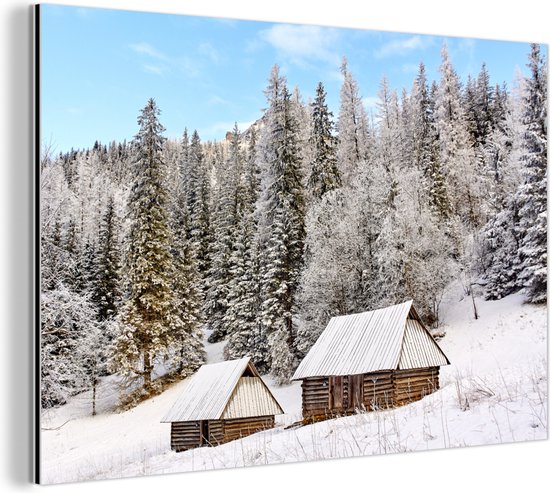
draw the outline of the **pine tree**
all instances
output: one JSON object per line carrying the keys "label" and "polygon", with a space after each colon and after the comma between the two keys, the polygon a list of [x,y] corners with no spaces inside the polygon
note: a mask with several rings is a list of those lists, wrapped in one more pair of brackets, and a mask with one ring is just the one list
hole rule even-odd
{"label": "pine tree", "polygon": [[191,170],[189,162],[189,139],[188,132],[187,128],[185,128],[182,136],[180,148],[180,153],[178,165],[179,171],[179,175],[181,178],[181,189],[178,193],[182,194],[184,201],[185,199],[186,211],[188,206],[189,189],[189,185],[191,182]]}
{"label": "pine tree", "polygon": [[170,223],[173,234],[172,253],[175,269],[173,280],[173,288],[176,294],[176,305],[182,324],[177,331],[173,331],[173,367],[178,376],[185,377],[198,368],[205,360],[205,354],[203,344],[203,315],[202,311],[203,303],[202,283],[197,267],[196,256],[191,246],[192,242],[187,236],[189,216],[187,208],[186,179],[189,146],[186,129],[180,142],[172,148],[172,158],[168,160],[169,170],[170,211]]}
{"label": "pine tree", "polygon": [[203,296],[200,287],[201,279],[198,271],[196,258],[189,241],[185,236],[185,228],[181,227],[174,233],[174,244],[173,253],[175,270],[174,281],[174,289],[177,300],[176,304],[182,324],[172,333],[175,365],[177,373],[181,376],[185,377],[200,367],[206,361],[206,355],[204,350],[202,324],[203,326],[202,303]]}
{"label": "pine tree", "polygon": [[308,178],[308,190],[314,200],[318,200],[326,193],[337,188],[341,185],[341,181],[340,174],[336,160],[336,140],[333,134],[334,125],[332,119],[332,114],[328,109],[326,102],[326,94],[323,84],[319,82],[316,92],[316,97],[311,106],[312,110],[312,129],[311,140],[313,151]]}
{"label": "pine tree", "polygon": [[433,133],[428,137],[430,149],[428,151],[430,156],[427,168],[429,176],[429,187],[428,191],[429,197],[429,202],[433,212],[444,222],[448,222],[449,218],[453,214],[453,210],[447,187],[447,179],[442,166],[440,152],[439,136],[435,122],[435,102],[437,91],[437,86],[435,82],[432,84],[430,102],[429,119]]}
{"label": "pine tree", "polygon": [[359,163],[366,159],[368,144],[368,126],[365,111],[359,93],[359,89],[357,83],[349,70],[345,56],[342,61],[341,70],[343,81],[340,93],[340,107],[337,125],[338,137],[337,152],[338,164],[343,183],[348,184],[354,181]]}
{"label": "pine tree", "polygon": [[525,127],[523,138],[524,154],[522,158],[524,180],[517,197],[519,208],[519,224],[521,239],[519,254],[521,266],[520,280],[526,288],[527,299],[532,302],[539,303],[546,301],[547,271],[547,65],[540,51],[539,45],[532,44],[528,66],[532,75],[526,81],[523,123]]}
{"label": "pine tree", "polygon": [[81,245],[81,239],[77,229],[76,222],[72,216],[69,220],[65,234],[63,248],[67,254],[69,262],[67,270],[67,274],[64,280],[68,287],[79,293],[84,293],[88,285],[88,280],[90,276],[85,270],[83,265],[87,258],[84,249],[85,246],[89,252],[91,248],[89,243]]}
{"label": "pine tree", "polygon": [[478,120],[476,94],[476,87],[475,82],[471,75],[468,75],[467,81],[463,93],[463,97],[464,119],[467,130],[471,138],[472,142],[477,142],[478,132]]}
{"label": "pine tree", "polygon": [[437,88],[435,100],[435,123],[438,134],[439,154],[439,160],[442,174],[445,178],[447,192],[449,196],[453,212],[457,214],[461,221],[470,228],[475,228],[482,224],[483,219],[480,205],[483,194],[482,177],[471,140],[467,131],[466,120],[462,104],[459,78],[450,60],[446,45],[444,45],[441,52],[442,61],[440,67],[441,78]]}
{"label": "pine tree", "polygon": [[381,82],[378,95],[380,102],[378,105],[379,122],[378,129],[378,137],[375,152],[375,157],[377,164],[381,166],[385,174],[386,188],[386,204],[388,208],[393,208],[395,197],[397,193],[397,177],[403,165],[403,145],[401,133],[399,106],[396,91],[390,92],[387,79],[384,77]]}
{"label": "pine tree", "polygon": [[206,298],[206,312],[211,333],[208,340],[213,343],[225,338],[227,334],[227,327],[224,322],[225,316],[228,306],[228,298],[229,284],[231,280],[231,258],[233,246],[233,236],[237,222],[237,202],[241,200],[239,186],[240,176],[242,172],[242,157],[240,132],[235,124],[230,142],[228,159],[223,168],[224,172],[221,176],[220,188],[215,209],[212,214],[212,241],[210,255],[209,287]]}
{"label": "pine tree", "polygon": [[486,199],[486,205],[490,214],[494,215],[506,208],[505,203],[511,193],[517,188],[517,184],[520,179],[518,171],[521,127],[519,105],[516,97],[509,97],[505,85],[501,88],[497,83],[494,90],[494,95],[491,109],[493,124],[483,149],[484,174],[488,179],[488,193]]}
{"label": "pine tree", "polygon": [[493,107],[494,89],[490,83],[490,77],[485,63],[483,63],[475,85],[475,106],[477,130],[476,133],[476,142],[482,148],[485,144],[494,124],[494,116],[492,112]]}
{"label": "pine tree", "polygon": [[430,91],[427,81],[425,65],[420,62],[418,74],[413,84],[411,95],[411,111],[410,121],[412,136],[413,161],[421,173],[421,190],[428,198],[428,203],[433,213],[443,221],[447,220],[450,214],[450,206],[447,194],[446,186],[439,161],[437,135],[434,120],[434,95],[436,91],[435,87]]}
{"label": "pine tree", "polygon": [[196,254],[199,271],[203,277],[206,277],[209,267],[208,255],[210,238],[210,230],[209,226],[210,218],[210,182],[200,138],[196,129],[192,135],[191,142],[188,149],[187,161],[188,169],[185,178],[187,201],[187,208],[189,216],[188,227],[188,236],[192,241],[192,247]]}
{"label": "pine tree", "polygon": [[520,289],[521,285],[518,280],[518,275],[521,266],[518,255],[518,251],[521,238],[518,226],[519,221],[518,208],[515,195],[510,195],[503,205],[503,210],[493,216],[483,228],[480,235],[481,245],[479,256],[479,260],[486,284],[484,290],[486,299],[500,299]]}
{"label": "pine tree", "polygon": [[307,182],[309,174],[309,167],[314,155],[312,136],[313,128],[312,113],[311,106],[304,103],[298,86],[295,86],[291,96],[291,107],[297,128],[296,143],[298,150],[298,156],[301,163],[301,174],[303,179],[304,197],[306,209],[311,199],[307,186]]}
{"label": "pine tree", "polygon": [[286,81],[279,73],[278,67],[274,65],[266,93],[269,105],[259,145],[258,160],[261,173],[262,191],[259,210],[261,219],[259,235],[260,239],[262,301],[261,316],[269,341],[271,357],[271,370],[279,382],[287,381],[293,368],[287,364],[287,354],[293,351],[295,334],[293,316],[295,309],[295,298],[302,264],[304,232],[304,202],[302,185],[301,166],[296,140],[296,123],[291,106],[291,99],[286,86]]}
{"label": "pine tree", "polygon": [[116,317],[118,312],[118,307],[121,297],[120,274],[121,263],[118,242],[119,223],[116,214],[113,196],[109,196],[107,206],[99,230],[98,245],[94,270],[92,301],[96,304],[98,311],[98,322],[104,322],[110,320]]}
{"label": "pine tree", "polygon": [[41,330],[40,353],[41,362],[40,366],[41,374],[41,403],[44,408],[64,404],[70,396],[88,388],[89,381],[87,362],[89,358],[101,354],[101,346],[93,346],[93,336],[97,330],[97,315],[87,295],[77,293],[61,283],[56,289],[42,293],[41,298]]}
{"label": "pine tree", "polygon": [[236,213],[236,222],[232,242],[233,248],[230,260],[230,279],[228,287],[228,306],[224,320],[228,334],[228,340],[225,350],[226,359],[240,358],[246,356],[251,357],[257,369],[261,372],[266,372],[269,368],[269,364],[267,339],[259,317],[260,294],[258,245],[256,239],[258,222],[254,212],[259,190],[258,168],[256,162],[256,134],[255,129],[249,130],[248,151],[242,174]]}
{"label": "pine tree", "polygon": [[113,362],[116,369],[128,375],[136,375],[143,378],[143,390],[147,395],[152,389],[152,374],[156,359],[167,354],[173,342],[173,333],[181,333],[182,321],[179,315],[172,281],[175,269],[171,249],[173,239],[167,210],[168,198],[164,182],[166,167],[163,157],[163,147],[165,139],[162,135],[164,128],[158,120],[160,112],[154,100],[150,99],[138,117],[139,132],[135,138],[137,157],[135,165],[135,177],[128,205],[132,221],[128,239],[127,267],[129,291],[120,317],[121,331],[116,340]]}

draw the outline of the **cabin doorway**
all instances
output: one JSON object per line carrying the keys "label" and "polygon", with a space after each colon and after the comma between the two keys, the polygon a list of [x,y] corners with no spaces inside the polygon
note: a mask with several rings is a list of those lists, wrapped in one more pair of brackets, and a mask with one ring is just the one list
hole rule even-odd
{"label": "cabin doorway", "polygon": [[335,376],[329,377],[329,408],[331,411],[352,412],[357,409],[362,410],[364,407],[364,375],[360,374],[359,375],[339,376]]}
{"label": "cabin doorway", "polygon": [[329,409],[333,411],[341,411],[343,407],[344,397],[344,384],[342,376],[330,376],[329,379]]}
{"label": "cabin doorway", "polygon": [[348,410],[353,411],[357,409],[361,410],[364,406],[363,402],[364,390],[364,379],[362,374],[358,375],[352,375],[348,377]]}
{"label": "cabin doorway", "polygon": [[206,420],[204,420],[200,422],[200,444],[201,446],[205,446],[210,445],[209,428],[209,422]]}

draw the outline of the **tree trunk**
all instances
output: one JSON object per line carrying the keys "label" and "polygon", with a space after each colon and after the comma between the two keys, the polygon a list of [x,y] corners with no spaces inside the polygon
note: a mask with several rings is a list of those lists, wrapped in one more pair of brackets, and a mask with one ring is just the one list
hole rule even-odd
{"label": "tree trunk", "polygon": [[144,352],[144,390],[148,393],[150,393],[152,386],[152,375],[153,367],[151,355],[149,351]]}
{"label": "tree trunk", "polygon": [[97,379],[94,378],[92,384],[92,416],[94,416],[97,414],[96,411],[96,393],[97,383]]}
{"label": "tree trunk", "polygon": [[479,317],[476,304],[475,301],[474,293],[472,285],[470,283],[470,291],[473,307],[474,317],[476,321]]}

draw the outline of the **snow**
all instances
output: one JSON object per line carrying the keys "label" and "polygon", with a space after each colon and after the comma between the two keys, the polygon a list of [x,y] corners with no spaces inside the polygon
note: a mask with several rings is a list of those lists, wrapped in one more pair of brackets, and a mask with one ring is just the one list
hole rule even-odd
{"label": "snow", "polygon": [[206,353],[206,363],[208,364],[218,362],[224,360],[223,353],[226,341],[220,341],[216,343],[211,344],[206,341],[212,332],[212,331],[206,329],[205,334],[204,341]]}
{"label": "snow", "polygon": [[[112,411],[116,403],[115,379],[111,377],[103,381],[99,389],[99,415],[91,418],[89,396],[83,394],[66,405],[43,414],[43,428],[61,428],[42,432],[42,480],[46,483],[247,466],[329,458],[402,452],[543,439],[547,439],[547,307],[525,304],[522,295],[516,294],[497,301],[476,300],[480,319],[474,320],[471,299],[463,295],[456,285],[442,305],[443,330],[447,335],[439,342],[452,364],[441,369],[441,389],[420,401],[394,410],[359,414],[287,430],[283,426],[300,418],[300,382],[278,387],[270,375],[264,379],[287,414],[278,419],[276,428],[219,446],[196,449],[181,453],[171,452],[169,442],[170,426],[159,421],[185,386],[184,380],[129,411],[118,413]],[[224,343],[207,345],[208,362],[221,361]]]}

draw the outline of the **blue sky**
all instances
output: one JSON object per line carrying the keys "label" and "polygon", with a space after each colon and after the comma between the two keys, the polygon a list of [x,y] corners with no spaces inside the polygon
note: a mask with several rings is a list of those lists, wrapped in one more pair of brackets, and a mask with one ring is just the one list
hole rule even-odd
{"label": "blue sky", "polygon": [[43,143],[52,145],[56,152],[92,146],[95,140],[103,142],[130,140],[137,132],[136,117],[149,97],[154,97],[162,111],[161,119],[168,137],[180,137],[184,128],[197,129],[202,139],[221,139],[236,121],[242,127],[258,118],[266,104],[263,92],[272,65],[278,62],[292,89],[297,84],[305,100],[314,95],[316,84],[321,80],[325,84],[330,109],[337,115],[340,83],[339,66],[343,55],[347,56],[350,69],[359,83],[361,94],[368,109],[374,108],[381,76],[387,76],[391,87],[396,89],[409,88],[416,74],[419,62],[424,61],[430,79],[438,79],[439,54],[443,41],[447,42],[452,61],[459,75],[465,80],[468,74],[477,75],[482,62],[486,61],[493,83],[507,81],[511,87],[516,68],[524,69],[530,47],[525,43],[482,40],[286,24],[74,7],[42,4],[41,17],[42,58],[41,63],[41,126]]}

